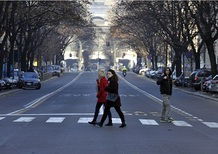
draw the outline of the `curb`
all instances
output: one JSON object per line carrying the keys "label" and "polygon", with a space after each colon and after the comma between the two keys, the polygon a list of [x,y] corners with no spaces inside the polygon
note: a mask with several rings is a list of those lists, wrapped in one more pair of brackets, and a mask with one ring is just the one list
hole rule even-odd
{"label": "curb", "polygon": [[[179,90],[188,94],[193,95],[207,99],[209,99],[213,101],[218,102],[218,98],[216,98],[208,96],[194,92],[191,92],[177,87],[173,86],[173,88]],[[156,82],[152,79],[142,76],[135,74],[138,76],[143,77],[143,78],[148,80],[154,83]]]}

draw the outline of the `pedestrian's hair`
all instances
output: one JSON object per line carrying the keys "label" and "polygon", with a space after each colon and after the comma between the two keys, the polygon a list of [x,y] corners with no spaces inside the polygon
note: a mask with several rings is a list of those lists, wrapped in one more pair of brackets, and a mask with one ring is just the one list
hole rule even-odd
{"label": "pedestrian's hair", "polygon": [[169,75],[172,75],[172,72],[170,68],[169,67],[165,67],[164,72],[164,74],[166,74],[166,70],[169,70],[170,74],[169,72]]}
{"label": "pedestrian's hair", "polygon": [[105,71],[104,69],[99,69],[98,72],[98,79],[102,79],[101,78],[106,76]]}
{"label": "pedestrian's hair", "polygon": [[112,79],[113,78],[117,81],[118,81],[118,77],[114,70],[110,69],[109,68],[108,72],[111,72],[113,75]]}

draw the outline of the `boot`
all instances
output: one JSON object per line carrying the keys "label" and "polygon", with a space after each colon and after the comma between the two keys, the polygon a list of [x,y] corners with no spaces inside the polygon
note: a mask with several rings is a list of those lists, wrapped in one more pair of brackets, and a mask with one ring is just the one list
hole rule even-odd
{"label": "boot", "polygon": [[96,124],[96,121],[92,121],[87,123],[94,125]]}
{"label": "boot", "polygon": [[123,128],[127,126],[126,125],[125,123],[122,123],[119,128]]}
{"label": "boot", "polygon": [[113,126],[113,123],[112,122],[108,122],[105,126]]}
{"label": "boot", "polygon": [[99,122],[95,124],[99,127],[102,127],[104,125],[100,122]]}

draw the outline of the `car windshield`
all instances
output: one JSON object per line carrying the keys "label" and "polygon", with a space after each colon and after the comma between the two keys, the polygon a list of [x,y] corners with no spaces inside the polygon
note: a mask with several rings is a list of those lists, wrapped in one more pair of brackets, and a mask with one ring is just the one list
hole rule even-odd
{"label": "car windshield", "polygon": [[24,78],[38,78],[38,75],[36,73],[32,72],[27,72],[29,73],[24,73]]}

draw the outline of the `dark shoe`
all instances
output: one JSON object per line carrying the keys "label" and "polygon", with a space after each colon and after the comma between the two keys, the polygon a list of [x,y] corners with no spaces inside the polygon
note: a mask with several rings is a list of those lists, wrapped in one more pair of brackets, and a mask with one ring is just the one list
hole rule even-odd
{"label": "dark shoe", "polygon": [[168,117],[168,120],[173,121],[175,120],[171,117]]}
{"label": "dark shoe", "polygon": [[94,125],[97,123],[94,121],[92,121],[87,123]]}
{"label": "dark shoe", "polygon": [[108,123],[104,126],[113,126],[113,123]]}
{"label": "dark shoe", "polygon": [[99,127],[102,127],[104,125],[100,122],[99,122],[95,124]]}
{"label": "dark shoe", "polygon": [[168,117],[167,120],[168,123],[172,123],[170,122],[174,121],[174,119],[170,117]]}
{"label": "dark shoe", "polygon": [[161,123],[165,123],[168,122],[165,118],[161,118],[160,121]]}
{"label": "dark shoe", "polygon": [[123,128],[127,126],[126,125],[125,123],[123,124],[121,124],[119,128]]}

